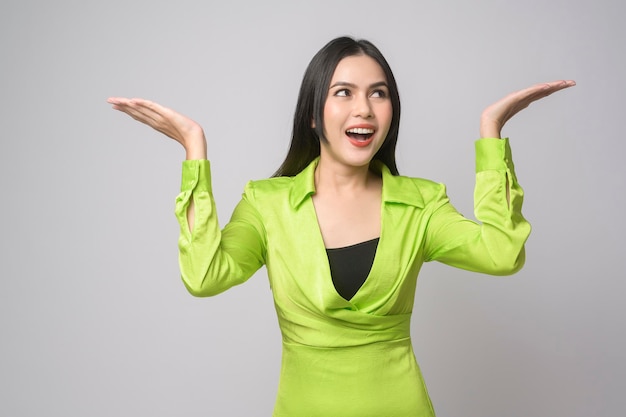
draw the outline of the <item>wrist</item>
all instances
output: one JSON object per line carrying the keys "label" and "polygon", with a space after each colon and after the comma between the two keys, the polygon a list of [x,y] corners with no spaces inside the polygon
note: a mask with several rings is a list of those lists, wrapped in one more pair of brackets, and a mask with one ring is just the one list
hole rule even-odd
{"label": "wrist", "polygon": [[480,138],[496,138],[501,139],[501,127],[498,123],[488,122],[481,121],[480,126]]}
{"label": "wrist", "polygon": [[192,140],[186,141],[185,147],[186,155],[186,159],[189,160],[207,159],[207,150],[206,141],[203,134],[201,137],[197,137]]}

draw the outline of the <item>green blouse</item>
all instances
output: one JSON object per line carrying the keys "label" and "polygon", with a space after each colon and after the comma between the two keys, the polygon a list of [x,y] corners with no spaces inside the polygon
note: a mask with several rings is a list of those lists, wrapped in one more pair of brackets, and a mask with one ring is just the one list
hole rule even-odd
{"label": "green blouse", "polygon": [[[346,300],[336,292],[330,274],[328,260],[313,205],[315,160],[298,175],[249,182],[228,224],[220,231],[211,189],[210,164],[205,160],[184,161],[181,192],[176,201],[176,214],[180,224],[179,259],[183,283],[194,296],[211,296],[244,282],[262,266],[266,265],[282,335],[283,351],[279,388],[274,413],[275,417],[354,416],[433,416],[434,412],[413,353],[410,337],[410,321],[418,272],[425,261],[436,260],[460,268],[496,275],[513,274],[524,264],[524,245],[531,228],[521,214],[523,194],[515,176],[508,139],[481,139],[476,142],[475,214],[480,223],[463,218],[450,203],[443,185],[422,179],[391,175],[386,165],[372,163],[383,179],[380,241],[369,276],[351,300]],[[191,197],[195,204],[195,223],[193,231],[189,231],[186,214]]]}

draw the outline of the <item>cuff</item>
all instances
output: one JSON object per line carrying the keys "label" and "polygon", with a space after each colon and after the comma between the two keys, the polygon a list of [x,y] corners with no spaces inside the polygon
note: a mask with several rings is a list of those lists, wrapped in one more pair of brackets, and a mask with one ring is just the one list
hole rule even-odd
{"label": "cuff", "polygon": [[502,171],[507,170],[513,170],[513,165],[511,155],[511,151],[508,138],[499,139],[493,138],[485,138],[477,140],[475,143],[476,157],[476,172],[479,172],[489,170],[498,170]]}
{"label": "cuff", "polygon": [[210,168],[210,162],[207,160],[185,160],[182,164],[182,169],[181,192],[190,191],[205,191],[212,192]]}

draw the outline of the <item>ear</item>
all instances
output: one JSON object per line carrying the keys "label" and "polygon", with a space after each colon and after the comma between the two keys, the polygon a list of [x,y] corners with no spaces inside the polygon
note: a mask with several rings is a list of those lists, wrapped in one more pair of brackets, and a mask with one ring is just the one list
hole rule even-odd
{"label": "ear", "polygon": [[314,129],[316,128],[316,125],[315,120],[316,119],[312,118],[311,123],[311,128]]}

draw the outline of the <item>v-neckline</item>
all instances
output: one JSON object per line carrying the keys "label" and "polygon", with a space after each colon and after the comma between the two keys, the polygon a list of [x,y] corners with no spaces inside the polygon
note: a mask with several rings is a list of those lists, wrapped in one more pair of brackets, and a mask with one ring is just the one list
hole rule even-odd
{"label": "v-neckline", "polygon": [[356,303],[372,284],[368,284],[373,280],[371,278],[378,267],[380,256],[381,248],[384,248],[385,223],[384,218],[384,199],[381,197],[380,208],[380,234],[378,244],[370,270],[365,280],[349,301],[339,294],[333,283],[329,260],[327,255],[324,241],[316,211],[313,202],[312,195],[310,195],[307,202],[311,211],[316,229],[318,243],[316,246],[325,260],[324,265],[324,269],[325,273],[323,287],[327,288],[327,293],[332,293],[334,297],[344,301],[349,304],[352,308],[356,309]]}

